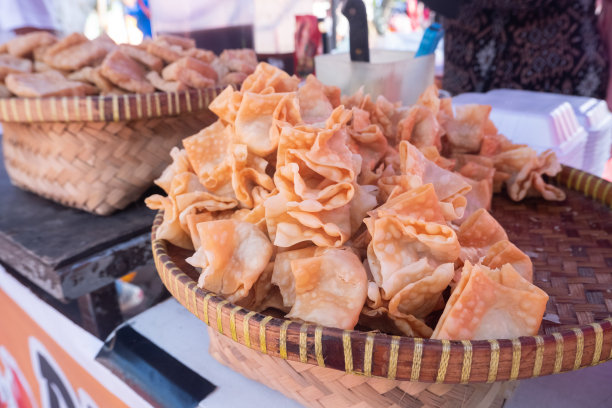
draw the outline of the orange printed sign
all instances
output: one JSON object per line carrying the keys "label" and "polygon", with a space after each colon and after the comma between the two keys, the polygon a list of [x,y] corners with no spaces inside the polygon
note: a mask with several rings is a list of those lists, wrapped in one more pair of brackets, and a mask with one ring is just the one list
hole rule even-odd
{"label": "orange printed sign", "polygon": [[0,408],[87,408],[110,407],[127,407],[123,402],[100,383],[48,334],[16,303],[0,288],[0,372]]}

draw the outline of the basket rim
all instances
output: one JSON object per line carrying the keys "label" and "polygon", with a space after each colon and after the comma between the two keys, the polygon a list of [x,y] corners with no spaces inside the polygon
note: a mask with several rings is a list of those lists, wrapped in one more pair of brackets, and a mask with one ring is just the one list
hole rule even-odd
{"label": "basket rim", "polygon": [[[599,364],[612,359],[612,318],[546,335],[524,336],[513,339],[479,340],[442,340],[417,338],[334,328],[265,315],[234,305],[214,293],[197,287],[197,283],[180,269],[167,253],[167,241],[155,238],[156,231],[163,218],[163,211],[158,211],[152,229],[152,250],[158,274],[171,294],[193,314],[220,333],[244,345],[275,357],[332,368],[354,374],[400,380],[453,384],[484,383],[530,378],[570,371]],[[599,201],[612,209],[612,183],[580,170],[564,166],[556,178],[557,183]],[[564,361],[572,363],[569,369],[562,370]]]}
{"label": "basket rim", "polygon": [[175,92],[158,92],[142,94],[132,93],[120,95],[97,95],[80,97],[76,96],[28,98],[15,97],[9,98],[0,98],[0,122],[26,123],[39,122],[111,122],[146,119],[181,115],[208,109],[209,103],[215,99],[224,88],[218,87],[202,88]]}

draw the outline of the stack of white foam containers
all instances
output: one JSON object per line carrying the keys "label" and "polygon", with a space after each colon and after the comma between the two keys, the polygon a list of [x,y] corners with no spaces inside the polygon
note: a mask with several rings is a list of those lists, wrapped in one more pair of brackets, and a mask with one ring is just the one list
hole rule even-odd
{"label": "stack of white foam containers", "polygon": [[516,143],[529,145],[539,152],[549,149],[555,151],[561,163],[601,176],[610,154],[612,139],[612,115],[608,110],[605,101],[583,97],[518,90],[501,89],[482,93],[468,93],[459,95],[453,98],[453,106],[476,103],[492,106],[491,118],[501,133]]}

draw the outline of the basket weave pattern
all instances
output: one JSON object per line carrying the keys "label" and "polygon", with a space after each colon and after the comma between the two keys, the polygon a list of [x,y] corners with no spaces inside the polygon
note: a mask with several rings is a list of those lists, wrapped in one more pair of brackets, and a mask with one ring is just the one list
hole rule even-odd
{"label": "basket weave pattern", "polygon": [[270,388],[276,390],[308,407],[327,408],[341,408],[346,407],[369,408],[404,407],[408,408],[431,407],[452,407],[493,408],[501,407],[517,386],[518,382],[499,382],[492,384],[430,384],[418,382],[400,381],[354,375],[337,370],[275,358],[239,344],[209,328],[210,346],[210,354],[220,362],[248,378],[262,383]]}
{"label": "basket weave pattern", "polygon": [[[211,327],[211,352],[218,360],[249,377],[264,383],[309,406],[350,406],[357,396],[368,406],[383,406],[410,405],[414,397],[415,405],[448,406],[471,399],[472,393],[482,392],[491,401],[501,401],[507,386],[509,390],[516,380],[575,370],[612,359],[612,244],[607,237],[612,227],[612,184],[581,171],[565,167],[555,181],[567,191],[567,200],[561,204],[532,199],[517,203],[500,196],[494,197],[493,214],[507,230],[509,238],[532,257],[534,264],[534,282],[548,292],[550,297],[540,335],[508,339],[466,341],[453,341],[413,338],[350,330],[342,330],[293,321],[247,310],[196,286],[198,272],[183,260],[192,253],[155,239],[155,232],[163,217],[162,211],[157,215],[153,229],[152,244],[157,270],[166,287],[180,303]],[[375,394],[403,395],[381,402]],[[307,388],[315,396],[302,395]],[[396,398],[408,398],[405,403],[399,403]]]}
{"label": "basket weave pattern", "polygon": [[107,97],[24,99],[0,100],[0,118],[3,122],[3,148],[6,168],[13,184],[63,204],[102,215],[106,215],[123,208],[140,197],[170,162],[169,150],[184,138],[193,134],[214,121],[216,117],[206,107],[216,94],[216,90],[203,90],[193,93],[131,95]]}

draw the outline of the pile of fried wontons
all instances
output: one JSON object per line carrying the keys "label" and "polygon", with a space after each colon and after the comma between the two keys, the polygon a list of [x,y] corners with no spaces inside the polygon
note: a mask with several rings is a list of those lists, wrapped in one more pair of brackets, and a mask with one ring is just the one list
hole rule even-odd
{"label": "pile of fried wontons", "polygon": [[361,92],[342,99],[338,88],[324,85],[311,75],[301,87],[298,79],[262,62],[237,91],[228,86],[209,106],[219,121],[183,141],[184,149],[172,149],[173,162],[156,182],[167,194],[148,197],[146,203],[152,209],[165,210],[156,237],[195,252],[186,261],[201,271],[198,285],[248,309],[261,311],[271,307],[283,311],[287,318],[345,329],[377,330],[388,333],[442,339],[510,338],[538,333],[548,296],[532,283],[532,264],[529,257],[509,241],[505,231],[488,211],[493,193],[504,188],[514,201],[537,194],[548,200],[564,200],[564,192],[544,181],[542,175],[555,175],[561,169],[553,152],[537,154],[527,146],[515,145],[499,133],[489,118],[490,106],[459,106],[453,114],[450,99],[439,99],[435,86],[428,88],[413,107],[402,107],[379,96],[375,101]]}
{"label": "pile of fried wontons", "polygon": [[252,49],[226,50],[218,57],[211,51],[197,48],[193,39],[161,34],[153,40],[147,39],[139,45],[116,44],[106,34],[92,41],[79,33],[73,33],[61,39],[47,32],[33,32],[13,39],[0,45],[0,98],[16,95],[21,97],[80,96],[99,94],[150,93],[158,90],[172,92],[218,86],[238,85],[255,70],[257,59]]}

